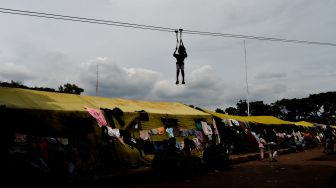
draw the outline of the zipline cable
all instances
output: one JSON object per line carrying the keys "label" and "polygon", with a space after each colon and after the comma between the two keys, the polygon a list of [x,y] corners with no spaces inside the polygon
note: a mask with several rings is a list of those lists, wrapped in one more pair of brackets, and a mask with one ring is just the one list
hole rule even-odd
{"label": "zipline cable", "polygon": [[16,12],[2,11],[0,7],[0,13],[12,14],[25,16],[38,17],[44,18],[61,20],[70,21],[80,22],[87,23],[92,23],[106,25],[118,26],[125,27],[141,29],[153,30],[158,31],[172,32],[175,30],[171,29],[170,30],[164,29],[162,29],[153,27],[149,27],[137,25],[132,25],[117,23],[110,22],[106,21],[107,22],[100,21],[102,22],[96,21],[91,21],[88,19],[82,19],[63,17],[57,17],[44,15],[34,14],[24,13]]}
{"label": "zipline cable", "polygon": [[8,11],[13,12],[18,12],[32,14],[41,15],[57,17],[61,17],[65,18],[76,19],[92,21],[102,22],[118,24],[125,25],[135,26],[142,27],[147,27],[159,29],[166,30],[174,30],[171,28],[167,28],[163,27],[153,26],[137,24],[130,23],[124,22],[111,21],[107,20],[96,19],[81,17],[68,16],[64,15],[54,14],[38,12],[28,11],[13,9],[4,8],[0,8],[0,10]]}
{"label": "zipline cable", "polygon": [[[23,16],[39,17],[44,18],[78,22],[89,23],[114,26],[124,27],[157,31],[168,32],[175,32],[175,29],[172,28],[155,26],[150,25],[136,24],[124,22],[120,22],[107,20],[96,19],[81,17],[69,16],[57,14],[52,14],[40,12],[27,11],[14,9],[2,8],[0,6],[0,13],[20,15]],[[261,40],[266,41],[279,42],[294,43],[314,45],[336,46],[336,43],[324,42],[301,40],[288,39],[280,38],[268,37],[256,36],[242,35],[222,33],[208,32],[193,30],[183,30],[184,33],[189,34],[222,37],[235,38],[244,39]]]}

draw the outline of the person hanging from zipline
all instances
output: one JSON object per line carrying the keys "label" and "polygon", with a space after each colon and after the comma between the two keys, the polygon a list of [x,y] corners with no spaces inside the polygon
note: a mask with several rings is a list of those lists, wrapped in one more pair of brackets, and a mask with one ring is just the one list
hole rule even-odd
{"label": "person hanging from zipline", "polygon": [[176,84],[179,84],[179,74],[181,70],[182,78],[182,84],[185,84],[184,64],[184,60],[187,56],[186,50],[183,44],[182,39],[182,33],[183,29],[179,29],[180,33],[180,42],[178,39],[178,30],[175,30],[177,41],[176,49],[175,50],[173,55],[176,59]]}

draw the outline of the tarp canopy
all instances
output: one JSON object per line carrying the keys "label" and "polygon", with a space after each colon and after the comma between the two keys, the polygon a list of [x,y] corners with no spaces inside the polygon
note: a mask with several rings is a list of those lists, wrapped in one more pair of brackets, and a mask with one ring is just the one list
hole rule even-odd
{"label": "tarp canopy", "polygon": [[309,122],[304,121],[301,121],[297,122],[293,122],[295,125],[307,127],[314,127],[314,124]]}
{"label": "tarp canopy", "polygon": [[125,112],[133,112],[137,111],[144,110],[149,113],[167,114],[180,115],[195,115],[208,116],[208,114],[192,108],[183,104],[176,102],[152,102],[135,100],[131,100],[112,98],[107,98],[91,96],[86,96],[53,92],[48,92],[24,89],[0,87],[0,104],[5,104],[8,108],[25,109],[53,110],[72,111],[85,111],[84,106],[95,108],[108,108],[112,109],[115,107],[121,108],[120,109]]}
{"label": "tarp canopy", "polygon": [[273,116],[240,116],[230,115],[214,112],[206,109],[202,109],[203,111],[221,119],[233,119],[239,121],[251,123],[269,125],[292,125],[295,123],[288,121],[282,120]]}
{"label": "tarp canopy", "polygon": [[[89,118],[90,116],[83,107],[86,107],[99,109],[102,108],[110,109],[119,108],[124,112],[126,125],[136,118],[137,111],[143,110],[149,114],[149,121],[142,122],[143,129],[149,129],[163,126],[161,119],[163,117],[176,118],[179,126],[186,128],[194,127],[195,124],[194,119],[205,119],[210,120],[211,116],[208,114],[200,111],[178,102],[162,102],[131,100],[112,98],[107,98],[92,96],[86,96],[53,92],[48,92],[24,89],[0,87],[0,105],[5,105],[7,110],[8,109],[16,114],[17,118],[22,119],[22,117],[27,116],[23,119],[32,120],[37,120],[34,122],[25,122],[30,124],[35,123],[49,125],[56,127],[65,125],[66,124],[78,124],[77,119],[78,117],[85,118]],[[72,119],[71,123],[65,123],[64,118]],[[17,121],[20,123],[24,123],[24,121]]]}

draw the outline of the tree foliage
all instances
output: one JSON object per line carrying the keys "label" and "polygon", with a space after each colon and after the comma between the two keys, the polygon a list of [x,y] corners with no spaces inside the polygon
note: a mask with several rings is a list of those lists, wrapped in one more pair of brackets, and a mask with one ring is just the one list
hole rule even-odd
{"label": "tree foliage", "polygon": [[[316,123],[329,124],[336,125],[336,92],[328,92],[326,93],[313,94],[306,98],[296,99],[298,98],[290,99],[282,99],[275,102],[271,104],[265,104],[261,101],[250,102],[250,115],[271,115],[285,120],[292,121],[308,121]],[[226,114],[235,115],[247,116],[247,104],[245,100],[239,100],[235,107],[230,107],[225,110]]]}
{"label": "tree foliage", "polygon": [[225,114],[225,111],[221,110],[223,109],[217,108],[215,111],[215,112]]}
{"label": "tree foliage", "polygon": [[62,86],[59,86],[58,90],[54,89],[55,88],[41,87],[29,87],[25,85],[20,81],[15,81],[11,80],[11,82],[1,82],[0,80],[0,86],[2,87],[6,87],[19,88],[37,90],[42,91],[55,92],[68,93],[81,95],[80,94],[85,91],[81,88],[74,84],[67,83]]}
{"label": "tree foliage", "polygon": [[80,94],[85,91],[84,90],[84,89],[81,88],[74,84],[67,83],[67,84],[62,85],[64,86],[59,86],[59,92],[65,93]]}

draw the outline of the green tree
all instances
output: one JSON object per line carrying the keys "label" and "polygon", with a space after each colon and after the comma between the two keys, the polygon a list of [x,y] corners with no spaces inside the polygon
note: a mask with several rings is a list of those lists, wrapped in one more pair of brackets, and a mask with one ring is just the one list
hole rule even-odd
{"label": "green tree", "polygon": [[246,100],[238,100],[240,101],[236,104],[237,108],[237,115],[242,116],[247,116],[247,105]]}
{"label": "green tree", "polygon": [[219,108],[218,107],[215,111],[215,112],[225,114],[225,111]]}
{"label": "green tree", "polygon": [[230,115],[238,115],[238,110],[236,108],[232,107],[229,107],[225,109],[225,112]]}
{"label": "green tree", "polygon": [[271,106],[267,104],[263,104],[265,103],[262,101],[253,101],[255,102],[250,102],[250,114],[255,116],[266,115],[272,115],[271,110]]}
{"label": "green tree", "polygon": [[59,92],[67,93],[76,94],[80,95],[83,91],[84,93],[84,89],[81,88],[74,84],[67,83],[67,84],[62,85],[64,86],[59,86]]}

